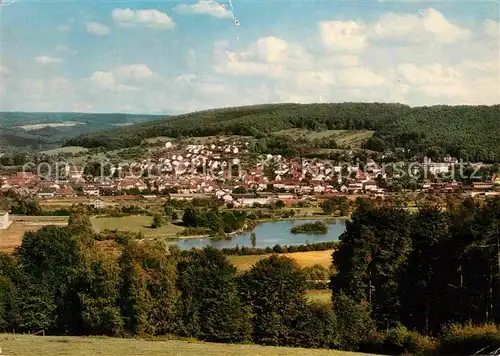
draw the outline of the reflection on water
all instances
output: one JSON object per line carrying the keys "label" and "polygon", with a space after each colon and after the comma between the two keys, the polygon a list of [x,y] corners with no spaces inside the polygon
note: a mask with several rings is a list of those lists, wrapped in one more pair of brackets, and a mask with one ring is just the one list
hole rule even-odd
{"label": "reflection on water", "polygon": [[294,226],[315,221],[317,220],[287,220],[283,221],[267,222],[259,225],[253,230],[240,235],[233,236],[230,240],[212,240],[208,238],[198,239],[181,240],[176,244],[182,249],[189,249],[195,247],[199,247],[214,246],[218,248],[232,248],[238,246],[252,247],[251,238],[251,233],[254,231],[257,237],[256,242],[256,248],[274,247],[277,243],[283,246],[332,241],[338,240],[338,238],[345,230],[345,220],[337,220],[327,221],[329,231],[326,235],[291,234],[290,229]]}

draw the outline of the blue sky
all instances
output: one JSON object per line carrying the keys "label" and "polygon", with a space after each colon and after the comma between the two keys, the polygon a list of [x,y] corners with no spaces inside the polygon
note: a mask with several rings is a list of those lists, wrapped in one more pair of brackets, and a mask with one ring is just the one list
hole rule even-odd
{"label": "blue sky", "polygon": [[163,113],[177,113],[214,107],[283,102],[330,102],[359,101],[400,102],[413,105],[454,104],[499,104],[499,6],[497,2],[473,1],[420,2],[396,1],[251,1],[233,0],[235,17],[240,21],[240,27],[233,24],[229,1],[206,0],[185,2],[161,1],[47,1],[10,0],[12,4],[0,8],[1,42],[1,110]]}

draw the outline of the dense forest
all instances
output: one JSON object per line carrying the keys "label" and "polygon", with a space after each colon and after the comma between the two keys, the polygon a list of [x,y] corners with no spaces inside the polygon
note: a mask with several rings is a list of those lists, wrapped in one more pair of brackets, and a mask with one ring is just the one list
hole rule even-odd
{"label": "dense forest", "polygon": [[500,156],[500,142],[497,138],[499,133],[498,125],[500,112],[500,106],[450,106],[412,107],[400,104],[368,103],[339,103],[337,104],[286,104],[264,105],[216,109],[175,116],[168,119],[119,128],[112,131],[81,135],[66,142],[68,146],[103,147],[114,149],[140,145],[143,139],[160,136],[179,137],[223,135],[245,135],[260,138],[269,133],[292,128],[302,128],[310,130],[373,130],[377,133],[366,143],[365,148],[380,151],[404,148],[416,153],[435,148],[469,160],[496,161]]}
{"label": "dense forest", "polygon": [[100,245],[94,238],[90,221],[86,215],[73,214],[67,227],[47,226],[38,231],[26,233],[21,246],[14,254],[0,254],[0,331],[35,332],[43,330],[48,334],[134,336],[174,335],[218,342],[253,342],[261,344],[344,349],[395,355],[470,355],[486,347],[500,347],[500,268],[500,198],[482,203],[457,199],[448,199],[446,210],[431,201],[421,204],[418,213],[410,213],[396,203],[372,201],[360,199],[332,258],[335,274],[331,275],[332,304],[319,304],[307,300],[305,294],[308,283],[306,272],[290,259],[279,254],[263,259],[246,272],[238,273],[223,251],[212,248],[181,251],[175,248],[166,249],[163,242],[133,240],[124,236],[110,252],[110,244]]}

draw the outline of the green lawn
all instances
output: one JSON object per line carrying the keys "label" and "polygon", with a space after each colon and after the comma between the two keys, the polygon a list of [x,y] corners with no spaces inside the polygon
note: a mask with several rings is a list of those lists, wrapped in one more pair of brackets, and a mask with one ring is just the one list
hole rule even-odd
{"label": "green lawn", "polygon": [[151,216],[144,216],[130,216],[114,218],[110,217],[102,218],[96,218],[92,221],[96,227],[101,230],[114,230],[123,231],[142,232],[146,237],[157,236],[166,236],[175,235],[183,230],[183,228],[169,223],[164,223],[160,228],[154,229],[150,227],[153,219]]}
{"label": "green lawn", "polygon": [[31,355],[42,356],[108,356],[112,355],[135,356],[196,356],[200,355],[209,356],[302,356],[368,356],[368,354],[355,353],[329,350],[319,350],[295,348],[273,347],[267,347],[255,345],[220,344],[191,341],[163,340],[150,341],[137,339],[124,339],[100,337],[59,337],[1,334],[0,339],[0,346],[2,350],[2,355],[11,356],[27,356]]}

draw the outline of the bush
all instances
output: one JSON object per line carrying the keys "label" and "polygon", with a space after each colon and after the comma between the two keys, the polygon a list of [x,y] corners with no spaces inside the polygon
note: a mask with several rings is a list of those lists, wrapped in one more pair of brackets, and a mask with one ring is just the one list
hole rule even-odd
{"label": "bush", "polygon": [[306,276],[307,282],[307,289],[325,289],[329,288],[329,284],[324,282],[330,280],[330,273],[328,269],[321,265],[316,264],[312,266],[303,268],[303,271]]}
{"label": "bush", "polygon": [[371,335],[360,343],[359,351],[369,353],[377,353],[389,355],[421,355],[425,352],[434,350],[434,345],[432,340],[417,333],[418,332],[409,331],[405,326],[397,326],[384,333],[380,333],[376,332]]}
{"label": "bush", "polygon": [[446,329],[439,341],[438,350],[439,355],[453,355],[457,356],[474,354],[483,349],[484,354],[500,348],[500,328],[494,324],[476,325],[468,324],[466,325],[452,325]]}

